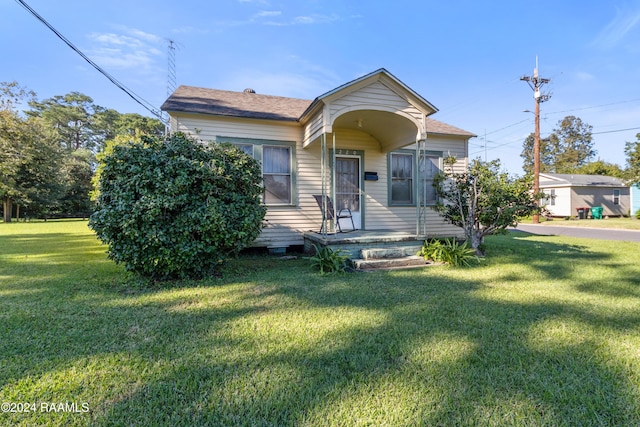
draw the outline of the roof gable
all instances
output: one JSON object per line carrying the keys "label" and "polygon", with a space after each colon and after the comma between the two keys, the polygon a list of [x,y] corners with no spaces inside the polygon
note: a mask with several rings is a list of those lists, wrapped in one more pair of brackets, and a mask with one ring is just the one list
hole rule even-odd
{"label": "roof gable", "polygon": [[353,80],[321,95],[315,99],[301,117],[301,121],[303,121],[324,105],[332,102],[337,99],[345,97],[352,93],[371,85],[376,82],[381,82],[398,96],[402,98],[422,111],[427,115],[437,112],[437,108],[394,76],[383,67],[373,72]]}

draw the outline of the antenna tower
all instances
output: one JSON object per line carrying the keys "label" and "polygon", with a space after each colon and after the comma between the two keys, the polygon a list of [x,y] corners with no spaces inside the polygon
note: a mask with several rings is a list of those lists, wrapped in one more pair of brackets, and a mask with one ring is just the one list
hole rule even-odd
{"label": "antenna tower", "polygon": [[167,87],[167,98],[175,91],[176,87],[176,77],[175,54],[176,46],[173,40],[169,39],[168,50],[168,64]]}
{"label": "antenna tower", "polygon": [[[167,81],[166,94],[167,98],[171,96],[174,91],[175,91],[177,86],[176,81],[176,76],[175,55],[176,45],[174,40],[168,39],[168,68]],[[169,118],[168,113],[164,112],[163,117],[166,127],[165,131],[168,135],[169,131]]]}

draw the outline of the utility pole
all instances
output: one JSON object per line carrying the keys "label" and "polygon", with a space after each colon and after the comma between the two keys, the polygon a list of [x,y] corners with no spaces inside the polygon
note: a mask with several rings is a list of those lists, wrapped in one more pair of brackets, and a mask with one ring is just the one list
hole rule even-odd
{"label": "utility pole", "polygon": [[[533,192],[537,195],[539,191],[540,157],[540,103],[547,101],[551,96],[547,94],[543,95],[540,90],[543,85],[549,83],[550,79],[538,77],[538,60],[536,56],[536,65],[533,76],[524,76],[519,79],[527,82],[534,92],[535,108],[535,122],[534,145],[534,177]],[[539,214],[535,213],[533,217],[533,224],[539,224]],[[539,204],[539,199],[536,203]]]}

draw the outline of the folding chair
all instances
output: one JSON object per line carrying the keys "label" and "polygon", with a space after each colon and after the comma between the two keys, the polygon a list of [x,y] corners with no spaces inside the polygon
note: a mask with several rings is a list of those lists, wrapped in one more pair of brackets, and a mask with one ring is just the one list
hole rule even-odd
{"label": "folding chair", "polygon": [[[355,230],[355,225],[353,219],[351,210],[349,208],[345,208],[341,209],[336,213],[330,197],[321,195],[313,195],[322,213],[322,226],[319,233],[323,233],[327,219],[330,221],[335,220],[339,232],[343,232],[340,223],[340,219],[349,219],[352,225],[352,229],[351,231]],[[326,199],[326,204],[324,202]]]}

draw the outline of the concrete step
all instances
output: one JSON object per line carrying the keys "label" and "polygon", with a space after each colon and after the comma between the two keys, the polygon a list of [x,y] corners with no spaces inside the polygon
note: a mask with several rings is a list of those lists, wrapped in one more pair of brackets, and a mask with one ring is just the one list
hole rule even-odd
{"label": "concrete step", "polygon": [[423,257],[412,255],[410,256],[406,256],[390,258],[366,259],[356,259],[352,260],[353,266],[356,270],[369,270],[390,269],[426,266],[428,263]]}
{"label": "concrete step", "polygon": [[420,250],[421,246],[408,246],[404,247],[393,247],[381,248],[361,249],[361,259],[366,260],[386,259],[401,258],[411,256],[413,256]]}

